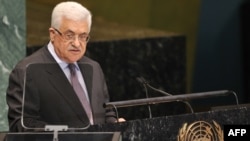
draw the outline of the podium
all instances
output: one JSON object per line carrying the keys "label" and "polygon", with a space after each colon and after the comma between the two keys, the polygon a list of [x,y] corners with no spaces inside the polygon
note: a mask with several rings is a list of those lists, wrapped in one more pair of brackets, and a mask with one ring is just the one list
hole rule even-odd
{"label": "podium", "polygon": [[[59,132],[58,135],[58,140],[61,141],[103,141],[121,141],[121,136],[120,132]],[[1,133],[0,136],[0,141],[54,141],[53,138],[53,132],[21,132],[19,133]]]}
{"label": "podium", "polygon": [[[114,124],[98,125],[92,126],[87,130],[92,131],[120,131],[122,134],[122,140],[125,141],[166,141],[164,140],[171,141],[185,141],[181,137],[180,131],[188,133],[188,130],[184,130],[184,126],[192,128],[193,127],[199,127],[199,129],[209,127],[210,129],[217,128],[214,131],[214,136],[220,134],[223,138],[223,133],[224,125],[243,125],[250,124],[250,104],[245,104],[243,105],[237,105],[232,106],[220,107],[211,108],[211,110],[206,112],[192,113],[178,115],[159,117],[149,119],[145,119],[129,121],[122,123]],[[217,139],[220,137],[217,137],[216,141],[221,141],[224,139]],[[205,127],[202,125],[206,125]]]}
{"label": "podium", "polygon": [[[234,93],[226,90],[219,91],[181,95],[141,99],[126,101],[110,102],[105,104],[105,107],[114,106],[118,107],[140,105],[153,103],[157,103],[181,100],[186,100],[200,98],[206,98],[212,96],[222,96],[230,94],[234,94],[236,101],[236,105],[229,105],[213,107],[208,111],[200,112],[195,112],[183,114],[157,117],[134,120],[118,123],[113,123],[92,125],[88,128],[84,130],[78,130],[74,132],[72,130],[68,130],[68,132],[58,132],[58,140],[63,141],[73,140],[76,141],[80,140],[89,141],[160,141],[183,141],[195,139],[204,140],[210,140],[223,141],[224,133],[224,125],[245,125],[250,124],[250,104],[238,104],[237,97]],[[21,133],[0,133],[0,141],[50,141],[57,138],[53,137],[53,132],[25,132]]]}
{"label": "podium", "polygon": [[[221,107],[216,107],[211,109],[210,111],[197,113],[191,113],[179,115],[168,116],[134,120],[119,123],[111,124],[103,124],[90,126],[86,131],[82,132],[59,132],[58,135],[59,141],[67,141],[71,140],[78,141],[82,140],[87,141],[152,141],[182,141],[180,131],[188,133],[188,131],[183,129],[185,124],[187,128],[188,127],[197,127],[198,124],[200,129],[202,129],[204,125],[211,125],[211,129],[216,128],[214,131],[215,135],[219,134],[223,134],[224,125],[243,125],[250,124],[250,104],[246,104],[244,105],[231,106]],[[53,138],[53,132],[34,132],[29,133],[0,133],[0,141],[51,141]],[[223,139],[214,139],[220,141]]]}

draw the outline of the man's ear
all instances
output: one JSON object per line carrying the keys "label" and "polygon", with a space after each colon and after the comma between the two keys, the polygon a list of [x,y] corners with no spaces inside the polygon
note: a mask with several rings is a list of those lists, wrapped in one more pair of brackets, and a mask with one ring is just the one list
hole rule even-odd
{"label": "man's ear", "polygon": [[50,39],[53,43],[54,39],[54,37],[56,33],[55,34],[56,31],[52,28],[50,26],[49,31]]}

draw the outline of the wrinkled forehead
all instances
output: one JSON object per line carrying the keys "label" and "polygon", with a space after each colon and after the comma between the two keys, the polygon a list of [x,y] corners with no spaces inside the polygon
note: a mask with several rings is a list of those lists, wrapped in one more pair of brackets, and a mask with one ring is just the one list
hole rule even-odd
{"label": "wrinkled forehead", "polygon": [[83,19],[81,20],[75,20],[67,18],[63,17],[65,18],[62,18],[62,19],[59,29],[65,31],[70,31],[76,33],[87,33],[87,35],[90,31],[90,29],[89,26],[90,28],[88,21]]}

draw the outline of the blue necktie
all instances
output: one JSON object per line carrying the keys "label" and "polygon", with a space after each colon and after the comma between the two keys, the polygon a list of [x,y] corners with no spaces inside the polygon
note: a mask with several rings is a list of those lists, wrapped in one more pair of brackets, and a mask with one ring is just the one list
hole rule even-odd
{"label": "blue necktie", "polygon": [[78,97],[81,102],[81,103],[85,110],[89,119],[90,123],[93,124],[93,117],[89,101],[88,101],[85,93],[77,77],[76,71],[76,67],[75,64],[70,64],[68,65],[70,72],[71,75],[70,78],[72,86],[76,93]]}

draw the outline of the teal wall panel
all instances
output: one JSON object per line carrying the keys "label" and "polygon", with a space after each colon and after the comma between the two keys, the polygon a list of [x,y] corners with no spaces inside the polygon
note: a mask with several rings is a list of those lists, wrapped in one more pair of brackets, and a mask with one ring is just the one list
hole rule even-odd
{"label": "teal wall panel", "polygon": [[12,69],[19,60],[25,56],[26,52],[26,29],[25,6],[25,0],[0,0],[0,131],[8,131],[7,111],[6,96],[6,91],[8,83],[8,78],[10,73]]}

